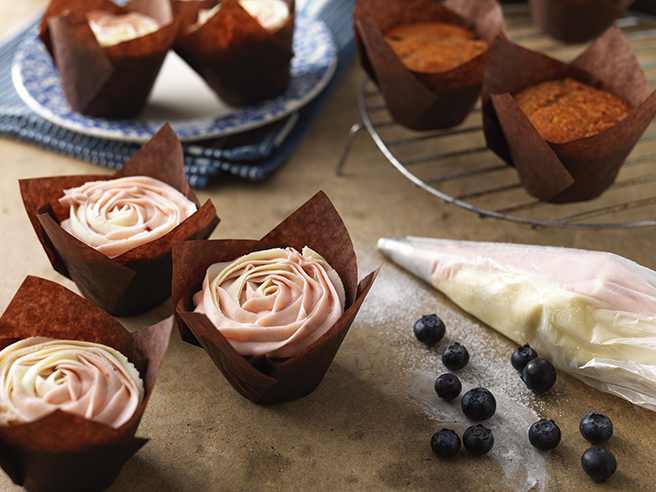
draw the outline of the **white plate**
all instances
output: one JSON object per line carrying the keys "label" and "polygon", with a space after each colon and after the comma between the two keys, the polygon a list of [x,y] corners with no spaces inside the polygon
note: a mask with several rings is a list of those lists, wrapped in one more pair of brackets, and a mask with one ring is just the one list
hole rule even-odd
{"label": "white plate", "polygon": [[59,76],[50,56],[35,31],[29,34],[17,50],[12,69],[12,77],[17,91],[26,104],[43,118],[62,127],[81,133],[103,138],[142,142],[148,140],[167,121],[182,141],[189,141],[232,134],[255,128],[277,120],[301,108],[319,94],[331,79],[337,63],[337,49],[329,29],[321,22],[298,13],[296,17],[293,47],[294,55],[291,62],[289,88],[281,96],[256,105],[239,108],[231,107],[222,102],[197,73],[193,70],[172,51],[168,54],[145,109],[137,120],[115,120],[85,116],[72,110],[65,100]]}

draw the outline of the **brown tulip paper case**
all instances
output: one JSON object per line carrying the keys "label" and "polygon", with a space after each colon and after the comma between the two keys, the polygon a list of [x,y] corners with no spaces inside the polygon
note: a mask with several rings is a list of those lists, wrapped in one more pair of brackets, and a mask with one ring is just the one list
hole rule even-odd
{"label": "brown tulip paper case", "polygon": [[[377,269],[357,284],[357,260],[350,237],[339,215],[325,194],[320,192],[260,240],[227,240],[191,241],[174,245],[173,297],[178,325],[183,340],[202,346],[228,381],[242,396],[256,403],[282,402],[306,396],[318,386],[331,363],[378,273]],[[232,261],[251,252],[266,249],[292,247],[299,251],[308,246],[323,256],[339,275],[344,285],[346,296],[346,309],[343,315],[321,338],[299,353],[287,359],[270,359],[266,357],[245,357],[239,354],[204,314],[194,313],[193,295],[200,290],[208,267],[217,262]]]}
{"label": "brown tulip paper case", "polygon": [[[108,0],[52,0],[42,18],[40,36],[51,55],[59,73],[65,98],[73,110],[90,116],[112,118],[135,118],[142,110],[169,49],[173,46],[180,22],[175,17],[169,0],[133,0],[124,7],[120,7]],[[102,10],[117,15],[133,11],[143,13],[155,19],[161,28],[147,35],[104,48],[99,45],[86,19],[86,14],[95,10]]]}
{"label": "brown tulip paper case", "polygon": [[506,37],[506,28],[502,10],[496,0],[448,0],[440,4],[430,0],[357,0],[354,12],[356,39],[361,64],[380,89],[392,116],[396,122],[413,130],[425,130],[449,128],[462,122],[474,105],[480,94],[484,68],[490,51],[490,47],[483,53],[456,68],[443,72],[417,72],[407,69],[385,40],[383,34],[396,25],[421,22],[441,22],[459,25],[471,30],[481,39],[492,45],[498,35]]}
{"label": "brown tulip paper case", "polygon": [[134,437],[154,385],[167,349],[173,324],[172,317],[152,326],[130,333],[117,321],[102,310],[59,284],[36,277],[28,276],[23,283],[0,319],[0,349],[22,339],[37,336],[68,340],[79,340],[107,345],[119,351],[135,364],[144,382],[144,399],[132,418],[121,427],[114,428],[61,411],[57,411],[37,421],[0,428],[0,465],[16,484],[21,485],[31,492],[89,492],[103,490],[113,482],[124,463],[148,440]]}
{"label": "brown tulip paper case", "polygon": [[[497,39],[488,59],[482,93],[484,131],[488,147],[517,170],[522,185],[529,194],[543,201],[564,203],[588,200],[597,197],[613,183],[624,161],[656,114],[656,91],[650,94],[646,78],[625,38],[617,27],[612,26],[583,53],[569,65],[521,47],[503,39]],[[635,108],[624,120],[599,134],[563,143],[553,143],[545,141],[516,103],[512,95],[524,88],[544,81],[560,79],[570,77],[613,94]]]}
{"label": "brown tulip paper case", "polygon": [[238,0],[228,0],[221,3],[221,9],[203,25],[189,24],[197,15],[198,10],[210,8],[216,5],[216,1],[184,2],[177,2],[183,27],[178,36],[174,50],[199,74],[224,102],[234,106],[251,105],[280,95],[287,89],[289,82],[290,62],[293,56],[292,43],[294,24],[294,0],[285,0],[289,8],[290,15],[286,24],[277,33],[269,33],[240,5]]}
{"label": "brown tulip paper case", "polygon": [[[171,294],[172,263],[171,250],[173,242],[208,238],[219,221],[214,207],[209,199],[202,207],[188,183],[183,169],[183,151],[177,136],[167,124],[149,141],[118,171],[113,176],[81,175],[19,180],[23,201],[30,220],[39,239],[55,270],[74,281],[83,296],[109,313],[118,316],[136,315],[152,309],[166,300]],[[111,259],[76,238],[61,228],[60,223],[69,216],[68,206],[62,206],[58,201],[64,194],[64,189],[76,187],[90,181],[108,180],[136,175],[143,175],[158,179],[174,187],[199,207],[197,211],[167,234],[155,240],[137,247],[115,258]]]}
{"label": "brown tulip paper case", "polygon": [[533,22],[541,32],[561,41],[572,43],[582,43],[593,39],[600,35],[617,19],[622,16],[624,12],[635,0],[528,0],[530,14]]}

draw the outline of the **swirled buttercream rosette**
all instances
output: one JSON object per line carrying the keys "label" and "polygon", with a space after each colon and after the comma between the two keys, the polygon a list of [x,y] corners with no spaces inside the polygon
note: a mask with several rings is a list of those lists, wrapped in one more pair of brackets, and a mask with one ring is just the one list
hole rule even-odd
{"label": "swirled buttercream rosette", "polygon": [[175,16],[169,0],[133,0],[122,7],[108,0],[51,0],[41,22],[40,36],[51,55],[59,73],[65,98],[73,110],[96,117],[115,118],[134,118],[140,113],[144,106],[169,49],[173,46],[179,27],[179,19]]}
{"label": "swirled buttercream rosette", "polygon": [[7,346],[0,353],[0,426],[4,426],[30,422],[45,417],[57,409],[117,428],[130,419],[143,398],[143,383],[134,365],[122,354],[109,346],[85,341],[52,339],[45,337],[30,337]]}
{"label": "swirled buttercream rosette", "polygon": [[[171,318],[149,327],[130,333],[116,320],[98,307],[60,285],[50,281],[31,276],[26,278],[0,319],[0,362],[3,376],[0,427],[0,465],[15,483],[33,492],[90,492],[103,490],[111,485],[127,460],[146,443],[147,439],[134,437],[156,380],[168,345],[173,324]],[[138,378],[142,383],[135,382],[132,391],[122,385],[132,378]],[[18,367],[5,366],[7,357],[17,359]],[[39,348],[48,351],[47,357],[40,358]],[[53,351],[56,345],[65,346],[65,351]],[[117,380],[112,375],[116,370],[122,373]],[[45,345],[30,345],[37,340]],[[30,365],[30,360],[39,359],[35,365]],[[4,399],[9,394],[10,402]]]}
{"label": "swirled buttercream rosette", "polygon": [[285,358],[293,356],[320,338],[343,314],[345,305],[345,294],[342,282],[335,270],[317,253],[306,246],[301,253],[292,248],[276,248],[252,252],[237,259],[233,263],[220,262],[210,266],[203,282],[203,289],[194,296],[195,311],[204,314],[240,354],[253,357]]}
{"label": "swirled buttercream rosette", "polygon": [[[184,172],[182,146],[170,126],[166,125],[148,142],[113,176],[85,175],[30,179],[20,181],[21,194],[30,220],[55,270],[74,281],[84,296],[111,314],[119,316],[138,314],[150,310],[165,301],[171,294],[171,247],[174,242],[208,238],[219,221],[214,207],[209,199],[202,207],[189,185]],[[198,209],[173,227],[165,212],[169,208],[153,205],[152,201],[141,198],[131,205],[123,202],[136,182],[143,179],[148,181],[153,178],[174,189],[183,203],[191,202]],[[93,206],[81,209],[73,208],[75,217],[71,216],[71,203],[76,201],[75,195],[62,200],[65,190],[88,187],[98,187],[114,182],[127,182],[128,187]],[[77,237],[63,229],[62,222],[65,227],[85,230]],[[83,227],[82,222],[96,224],[88,230]],[[181,212],[176,206],[170,210],[176,217]],[[134,241],[146,238],[154,239],[142,244]],[[135,232],[136,239],[127,237],[129,232]],[[71,217],[75,223],[73,227],[67,225]],[[100,222],[105,233],[99,234]],[[124,245],[135,246],[124,251]]]}
{"label": "swirled buttercream rosette", "polygon": [[[177,37],[174,49],[207,83],[223,101],[234,106],[252,105],[281,95],[289,86],[290,63],[293,56],[292,45],[294,25],[295,0],[281,0],[287,11],[282,25],[270,30],[263,26],[239,0],[226,0],[221,2],[217,12],[207,7],[216,7],[219,2],[195,1],[177,1],[182,27]],[[198,12],[205,13],[199,21]]]}
{"label": "swirled buttercream rosette", "polygon": [[[225,240],[191,241],[174,245],[173,298],[179,330],[184,340],[202,346],[231,385],[245,398],[258,403],[281,402],[306,396],[318,386],[331,363],[373,282],[378,272],[372,272],[358,284],[356,255],[349,235],[338,213],[324,193],[321,191],[260,240]],[[211,295],[221,296],[226,307],[223,312],[199,312],[194,302],[205,295]],[[207,283],[216,280],[220,292],[201,289],[207,275]],[[226,318],[225,330],[215,327],[216,318]],[[313,317],[316,311],[322,311],[321,316]],[[272,275],[268,277],[264,271],[268,269]],[[215,306],[210,299],[207,306]]]}
{"label": "swirled buttercream rosette", "polygon": [[[354,12],[354,28],[360,63],[380,89],[389,111],[396,122],[417,131],[448,128],[460,124],[468,115],[480,95],[484,69],[490,50],[497,36],[506,36],[506,27],[501,7],[496,0],[447,0],[443,2],[428,0],[356,0]],[[432,70],[420,71],[408,69],[386,41],[383,35],[396,25],[435,22],[457,25],[474,32],[477,38],[486,42],[488,46],[483,52],[454,68],[443,71]]]}
{"label": "swirled buttercream rosette", "polygon": [[110,258],[116,257],[143,244],[153,241],[167,234],[197,210],[196,204],[174,188],[159,180],[146,176],[130,176],[107,181],[91,181],[75,188],[64,190],[64,196],[60,198],[60,204],[69,207],[69,218],[62,221],[61,228]]}

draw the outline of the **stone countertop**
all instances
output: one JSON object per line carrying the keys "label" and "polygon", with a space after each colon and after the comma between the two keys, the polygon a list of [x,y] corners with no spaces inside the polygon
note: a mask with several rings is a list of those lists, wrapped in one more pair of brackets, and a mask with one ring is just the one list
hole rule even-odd
{"label": "stone countertop", "polygon": [[[363,73],[355,61],[291,159],[266,182],[227,181],[197,193],[201,202],[211,197],[222,220],[212,238],[260,238],[320,189],[330,197],[352,235],[362,277],[383,263],[383,268],[324,380],[309,397],[272,406],[249,403],[230,387],[202,349],[183,343],[175,329],[162,370],[137,435],[150,440],[125,466],[110,491],[295,490],[507,490],[511,491],[596,490],[598,486],[581,470],[580,455],[588,447],[578,431],[579,419],[591,411],[605,413],[614,421],[615,433],[608,446],[617,456],[618,471],[603,487],[608,490],[650,490],[656,458],[652,436],[656,434],[656,414],[594,389],[560,371],[553,390],[540,398],[529,393],[510,365],[509,358],[516,345],[455,306],[438,292],[385,260],[374,250],[378,237],[407,235],[562,246],[613,252],[655,269],[653,250],[656,228],[591,230],[541,229],[477,216],[419,190],[391,166],[364,131],[355,138],[342,175],[336,175],[336,167],[351,125],[362,121],[355,103]],[[0,284],[0,309],[4,310],[27,274],[52,279],[77,292],[75,285],[53,271],[31,228],[20,198],[17,179],[66,174],[107,174],[109,170],[4,139],[0,141],[3,175],[0,181],[0,254],[3,274]],[[448,342],[458,340],[468,347],[473,361],[460,373],[465,390],[483,384],[497,395],[498,413],[488,422],[495,432],[496,446],[486,457],[471,457],[463,449],[455,459],[443,460],[433,454],[428,443],[432,434],[446,426],[462,432],[468,425],[455,405],[438,402],[432,388],[435,377],[445,371],[438,356]],[[555,419],[562,429],[563,441],[553,452],[538,452],[529,445],[526,434],[529,424],[543,417]],[[421,315],[435,312],[447,322],[447,337],[431,350],[414,340],[412,325]],[[40,0],[0,1],[0,33],[9,31],[45,2]],[[149,314],[119,320],[130,330],[149,325],[173,313],[170,300]],[[0,473],[0,490],[19,490],[6,475]]]}

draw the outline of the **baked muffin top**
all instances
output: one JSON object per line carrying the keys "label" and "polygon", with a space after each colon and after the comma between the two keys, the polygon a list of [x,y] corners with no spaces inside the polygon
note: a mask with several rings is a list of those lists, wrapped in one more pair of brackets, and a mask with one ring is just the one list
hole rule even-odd
{"label": "baked muffin top", "polygon": [[613,126],[626,117],[633,108],[612,94],[585,84],[571,78],[547,81],[527,87],[513,96],[519,106],[545,140],[555,143],[562,143],[594,135]]}
{"label": "baked muffin top", "polygon": [[417,72],[442,72],[450,70],[474,58],[486,50],[488,46],[486,42],[477,38],[473,32],[458,25],[438,22],[403,24],[395,26],[385,33],[385,39],[408,69]]}

